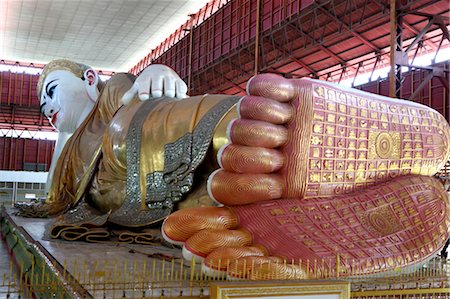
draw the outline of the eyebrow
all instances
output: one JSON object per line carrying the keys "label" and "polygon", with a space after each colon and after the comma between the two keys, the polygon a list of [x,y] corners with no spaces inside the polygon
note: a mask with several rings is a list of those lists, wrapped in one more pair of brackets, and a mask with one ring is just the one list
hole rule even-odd
{"label": "eyebrow", "polygon": [[58,79],[55,79],[47,83],[45,90],[48,95],[49,90],[48,92],[48,89],[50,84],[57,80]]}
{"label": "eyebrow", "polygon": [[43,109],[43,107],[48,103],[45,102],[40,105],[40,109],[41,113],[44,113],[42,109]]}

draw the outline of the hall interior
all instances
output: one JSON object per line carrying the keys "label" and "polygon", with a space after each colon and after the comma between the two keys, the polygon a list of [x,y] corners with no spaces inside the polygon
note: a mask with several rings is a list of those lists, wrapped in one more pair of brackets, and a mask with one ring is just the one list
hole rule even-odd
{"label": "hall interior", "polygon": [[[93,67],[104,81],[118,73],[126,72],[137,76],[150,64],[164,64],[174,69],[186,83],[189,96],[208,94],[245,95],[247,83],[255,74],[272,73],[288,79],[313,78],[380,95],[405,99],[431,107],[450,121],[450,34],[450,5],[448,0],[400,0],[396,1],[338,0],[236,0],[117,1],[3,0],[0,4],[0,202],[9,216],[2,216],[3,243],[0,247],[0,296],[28,296],[23,291],[13,292],[20,284],[19,274],[23,257],[10,259],[14,246],[34,244],[32,223],[22,224],[15,218],[12,206],[19,201],[39,201],[46,197],[46,181],[58,133],[41,111],[36,86],[44,66],[53,59],[64,58],[81,62]],[[431,298],[450,298],[449,266],[435,257],[414,272],[398,269],[405,282],[389,283],[396,280],[389,275],[372,278],[367,276],[351,281],[352,298],[401,295],[405,298],[417,298],[422,295]],[[210,296],[210,286],[221,279],[209,279],[196,270],[203,265],[188,265],[194,278],[177,279],[182,284],[167,288],[166,293],[158,286],[152,296],[174,296],[182,290],[183,296]],[[58,288],[57,277],[66,271],[69,260],[43,246],[45,252],[58,257],[48,267],[60,273],[53,278],[51,287]],[[79,292],[76,296],[105,297],[100,285],[84,280],[87,293]],[[107,271],[94,269],[97,257],[88,263],[95,278],[106,284]],[[179,256],[169,250],[165,275],[170,275],[173,263],[179,262]],[[449,186],[450,164],[446,164],[437,175]],[[143,252],[142,256],[165,253],[125,247],[120,250]],[[148,262],[148,267],[163,260],[159,256]],[[157,277],[158,283],[170,285],[169,280]],[[43,234],[39,238],[43,244],[48,242]],[[103,250],[112,255],[116,248]],[[37,230],[41,230],[46,224],[42,222]],[[9,235],[16,230],[22,235]],[[148,288],[133,286],[140,291]],[[121,290],[111,295],[119,297]],[[44,261],[49,257],[39,254]],[[408,283],[415,285],[407,289]]]}

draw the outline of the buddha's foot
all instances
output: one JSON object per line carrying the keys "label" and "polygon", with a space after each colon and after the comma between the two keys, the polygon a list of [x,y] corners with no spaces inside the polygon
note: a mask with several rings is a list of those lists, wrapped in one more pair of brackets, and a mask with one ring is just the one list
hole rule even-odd
{"label": "buddha's foot", "polygon": [[224,205],[238,205],[283,198],[305,198],[334,196],[347,193],[389,180],[398,176],[411,174],[432,175],[441,169],[450,156],[450,128],[446,120],[431,108],[408,101],[394,99],[342,87],[326,82],[308,79],[288,80],[276,75],[267,74],[255,76],[247,85],[248,94],[238,104],[239,118],[231,122],[228,128],[230,144],[224,146],[218,153],[218,161],[221,168],[212,174],[208,181],[208,190],[211,198]]}
{"label": "buddha's foot", "polygon": [[419,264],[439,250],[448,235],[449,214],[447,196],[441,184],[434,178],[413,175],[433,175],[444,165],[450,153],[450,127],[442,116],[430,108],[411,102],[388,98],[309,79],[288,80],[275,75],[260,75],[253,78],[247,86],[249,96],[243,97],[238,106],[239,118],[231,122],[228,128],[229,143],[218,152],[219,169],[208,178],[208,190],[210,197],[228,207],[184,210],[175,213],[166,220],[163,229],[166,240],[182,244],[185,258],[204,259],[205,272],[225,271],[233,277],[260,278],[290,278],[347,275],[354,275],[356,270],[362,273],[375,273]]}
{"label": "buddha's foot", "polygon": [[447,194],[439,180],[431,177],[419,176],[405,176],[349,194],[329,198],[291,199],[281,199],[254,203],[246,205],[223,207],[208,207],[188,209],[178,211],[168,217],[162,227],[164,238],[171,243],[183,245],[183,255],[185,259],[203,260],[204,272],[210,275],[220,275],[224,272],[231,277],[253,279],[294,279],[310,277],[324,277],[349,276],[360,274],[372,274],[402,268],[414,267],[421,264],[441,249],[449,235],[448,230],[450,223],[450,206]]}

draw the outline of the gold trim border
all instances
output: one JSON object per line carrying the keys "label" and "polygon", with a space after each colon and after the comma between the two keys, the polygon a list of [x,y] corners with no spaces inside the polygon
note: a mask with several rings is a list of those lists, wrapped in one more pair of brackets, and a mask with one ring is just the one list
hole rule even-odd
{"label": "gold trim border", "polygon": [[342,281],[310,281],[306,280],[301,282],[295,281],[274,281],[261,283],[261,281],[255,282],[243,281],[229,282],[231,281],[211,283],[210,286],[210,299],[220,299],[243,298],[255,297],[264,298],[272,298],[272,296],[288,296],[323,295],[325,299],[329,295],[339,295],[339,299],[350,299],[350,283]]}
{"label": "gold trim border", "polygon": [[390,296],[397,295],[420,295],[443,294],[450,294],[450,288],[425,288],[421,289],[409,289],[387,290],[362,291],[353,292],[351,293],[352,297],[356,297],[360,298],[365,297]]}

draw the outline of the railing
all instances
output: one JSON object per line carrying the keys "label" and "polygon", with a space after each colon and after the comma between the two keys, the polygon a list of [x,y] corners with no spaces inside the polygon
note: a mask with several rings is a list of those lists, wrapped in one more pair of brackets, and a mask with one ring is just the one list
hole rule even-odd
{"label": "railing", "polygon": [[[386,298],[392,295],[407,294],[409,298],[422,297],[426,295],[440,294],[436,298],[450,298],[450,267],[445,262],[438,258],[433,259],[420,268],[399,268],[393,271],[380,271],[374,274],[366,273],[354,263],[354,267],[348,262],[349,267],[337,264],[328,269],[325,261],[302,261],[273,263],[288,268],[307,264],[311,267],[307,276],[301,275],[292,275],[288,279],[280,268],[270,264],[254,265],[247,271],[237,273],[235,269],[242,269],[243,265],[236,261],[217,261],[217,264],[227,265],[226,270],[210,276],[205,275],[202,271],[204,264],[193,261],[184,263],[181,259],[150,259],[142,261],[88,260],[81,262],[63,263],[61,274],[49,273],[45,264],[32,263],[28,266],[22,265],[15,272],[12,262],[8,273],[3,273],[0,288],[0,298],[7,298],[15,294],[20,294],[26,298],[34,296],[38,298],[48,298],[53,297],[62,298],[74,296],[67,290],[85,289],[84,298],[137,298],[168,297],[204,297],[209,296],[209,286],[214,283],[226,281],[232,283],[237,279],[241,281],[254,280],[254,273],[261,272],[259,278],[264,280],[281,279],[300,281],[306,279],[313,280],[326,284],[336,280],[351,282],[352,298],[365,298],[369,297]],[[53,269],[57,269],[58,265],[52,264]]]}

